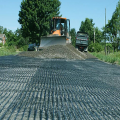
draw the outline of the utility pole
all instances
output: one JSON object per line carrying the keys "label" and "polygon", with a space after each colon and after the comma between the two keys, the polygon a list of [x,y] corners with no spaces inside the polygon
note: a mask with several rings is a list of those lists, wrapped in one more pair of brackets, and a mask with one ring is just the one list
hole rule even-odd
{"label": "utility pole", "polygon": [[106,7],[105,9],[105,56],[106,54]]}
{"label": "utility pole", "polygon": [[95,42],[95,27],[94,29],[94,44]]}

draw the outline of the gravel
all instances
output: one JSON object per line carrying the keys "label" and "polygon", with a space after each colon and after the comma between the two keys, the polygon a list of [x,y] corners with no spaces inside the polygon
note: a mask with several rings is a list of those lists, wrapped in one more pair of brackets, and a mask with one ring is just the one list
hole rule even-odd
{"label": "gravel", "polygon": [[46,47],[42,49],[39,51],[28,51],[19,53],[18,56],[34,57],[37,58],[50,58],[54,59],[52,58],[63,59],[70,59],[79,60],[83,60],[87,58],[94,58],[93,56],[88,53],[81,52],[79,51],[74,47],[70,44],[66,44],[68,45],[57,45]]}
{"label": "gravel", "polygon": [[0,120],[60,120],[120,120],[120,67],[116,65],[107,64],[97,59],[78,60],[56,59],[44,59],[28,57],[16,56],[4,56],[0,58]]}

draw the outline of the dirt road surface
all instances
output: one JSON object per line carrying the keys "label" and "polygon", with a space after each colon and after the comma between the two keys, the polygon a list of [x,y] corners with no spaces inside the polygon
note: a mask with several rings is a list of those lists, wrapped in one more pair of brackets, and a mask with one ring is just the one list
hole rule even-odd
{"label": "dirt road surface", "polygon": [[[72,46],[67,46],[66,48],[62,47],[58,49],[58,51],[52,48],[50,49],[54,55],[50,55],[47,48],[44,50],[36,52],[35,51],[31,52],[24,52],[16,56],[6,56],[0,57],[0,120],[46,120],[120,120],[120,66],[105,63],[94,58],[90,54],[86,53],[81,53],[75,49],[71,53]],[[60,49],[62,53],[56,54]],[[89,59],[85,56],[89,55]],[[42,51],[45,54],[41,54]]]}

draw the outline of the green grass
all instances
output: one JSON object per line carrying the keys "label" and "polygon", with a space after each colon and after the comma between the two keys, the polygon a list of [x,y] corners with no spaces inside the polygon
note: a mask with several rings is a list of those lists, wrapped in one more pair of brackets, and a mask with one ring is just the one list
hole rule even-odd
{"label": "green grass", "polygon": [[90,53],[95,56],[99,59],[105,62],[114,63],[119,64],[120,66],[120,52],[117,52],[111,53],[107,55],[106,56],[104,51],[100,52],[97,53],[95,52]]}
{"label": "green grass", "polygon": [[15,51],[17,50],[11,47],[4,47],[4,46],[0,48],[0,56],[15,55],[19,53]]}
{"label": "green grass", "polygon": [[23,46],[18,49],[14,46],[3,46],[1,47],[0,45],[0,56],[14,55],[18,54],[18,53],[23,51],[27,51],[28,47],[28,45],[25,45]]}

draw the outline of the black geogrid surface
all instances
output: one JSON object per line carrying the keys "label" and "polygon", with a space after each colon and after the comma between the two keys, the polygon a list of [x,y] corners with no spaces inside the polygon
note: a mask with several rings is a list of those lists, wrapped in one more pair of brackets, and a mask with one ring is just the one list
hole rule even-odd
{"label": "black geogrid surface", "polygon": [[120,120],[120,67],[118,66],[104,63],[96,59],[90,59],[86,60],[76,61],[61,59],[42,59],[32,58],[13,56],[6,56],[4,57],[0,57],[0,120],[8,120],[6,119],[15,120],[25,120],[30,119],[40,120],[38,119],[45,120],[43,119],[50,120],[98,120],[96,119],[103,120]]}

